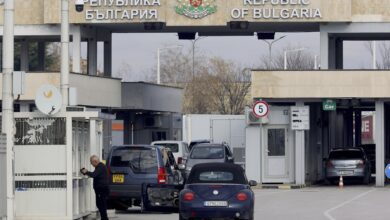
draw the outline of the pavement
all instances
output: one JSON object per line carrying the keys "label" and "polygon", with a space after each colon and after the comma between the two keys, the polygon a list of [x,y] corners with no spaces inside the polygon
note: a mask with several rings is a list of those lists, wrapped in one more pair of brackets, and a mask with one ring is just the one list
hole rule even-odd
{"label": "pavement", "polygon": [[[390,187],[378,188],[371,186],[358,186],[354,185],[350,186],[346,185],[343,189],[336,186],[329,186],[309,187],[301,189],[258,189],[254,190],[256,195],[255,206],[255,219],[287,220],[360,220],[364,219],[373,220],[384,220],[390,218],[390,209],[388,206],[390,198]],[[110,219],[117,220],[178,220],[178,214],[147,214],[141,213],[137,207],[124,212],[118,212]]]}

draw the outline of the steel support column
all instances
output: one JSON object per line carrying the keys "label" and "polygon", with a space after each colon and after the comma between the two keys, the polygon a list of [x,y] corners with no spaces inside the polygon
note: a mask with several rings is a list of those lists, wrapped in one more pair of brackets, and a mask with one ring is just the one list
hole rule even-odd
{"label": "steel support column", "polygon": [[[295,133],[295,179],[296,184],[300,185],[301,184],[305,184],[305,135],[305,131],[303,130],[296,130]],[[296,106],[304,106],[304,102],[298,102],[297,101]]]}
{"label": "steel support column", "polygon": [[385,144],[385,140],[384,131],[385,127],[384,108],[384,102],[382,101],[376,101],[375,106],[375,123],[374,121],[375,129],[375,137],[374,137],[376,145],[376,186],[384,186],[384,180],[385,182],[384,176],[385,154],[385,149],[384,151]]}

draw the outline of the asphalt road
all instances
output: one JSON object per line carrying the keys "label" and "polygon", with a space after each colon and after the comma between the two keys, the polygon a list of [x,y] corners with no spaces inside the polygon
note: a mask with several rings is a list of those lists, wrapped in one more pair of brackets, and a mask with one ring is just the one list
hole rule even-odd
{"label": "asphalt road", "polygon": [[[255,190],[256,196],[255,215],[255,219],[287,220],[361,220],[365,219],[372,220],[384,220],[390,218],[390,188],[381,188],[357,186],[345,186],[342,190],[335,186],[327,186],[325,187],[313,187],[297,190]],[[123,212],[116,213],[112,219],[117,220],[178,220],[178,214],[144,214],[139,212],[136,208]]]}

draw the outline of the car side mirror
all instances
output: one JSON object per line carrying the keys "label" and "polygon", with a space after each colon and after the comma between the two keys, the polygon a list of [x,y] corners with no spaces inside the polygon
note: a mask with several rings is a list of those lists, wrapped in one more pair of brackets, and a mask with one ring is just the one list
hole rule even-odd
{"label": "car side mirror", "polygon": [[228,157],[228,161],[229,161],[233,162],[234,160],[234,158],[230,156]]}
{"label": "car side mirror", "polygon": [[249,182],[249,186],[253,187],[256,186],[257,186],[257,182],[253,180],[250,180]]}
{"label": "car side mirror", "polygon": [[186,166],[185,164],[179,164],[178,167],[179,170],[185,170]]}

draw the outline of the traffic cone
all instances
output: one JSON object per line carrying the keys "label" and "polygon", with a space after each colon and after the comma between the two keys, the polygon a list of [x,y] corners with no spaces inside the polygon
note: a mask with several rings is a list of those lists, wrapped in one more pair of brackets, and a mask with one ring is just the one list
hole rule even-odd
{"label": "traffic cone", "polygon": [[344,184],[343,182],[343,178],[344,177],[340,176],[339,181],[339,187],[342,188],[343,188]]}

